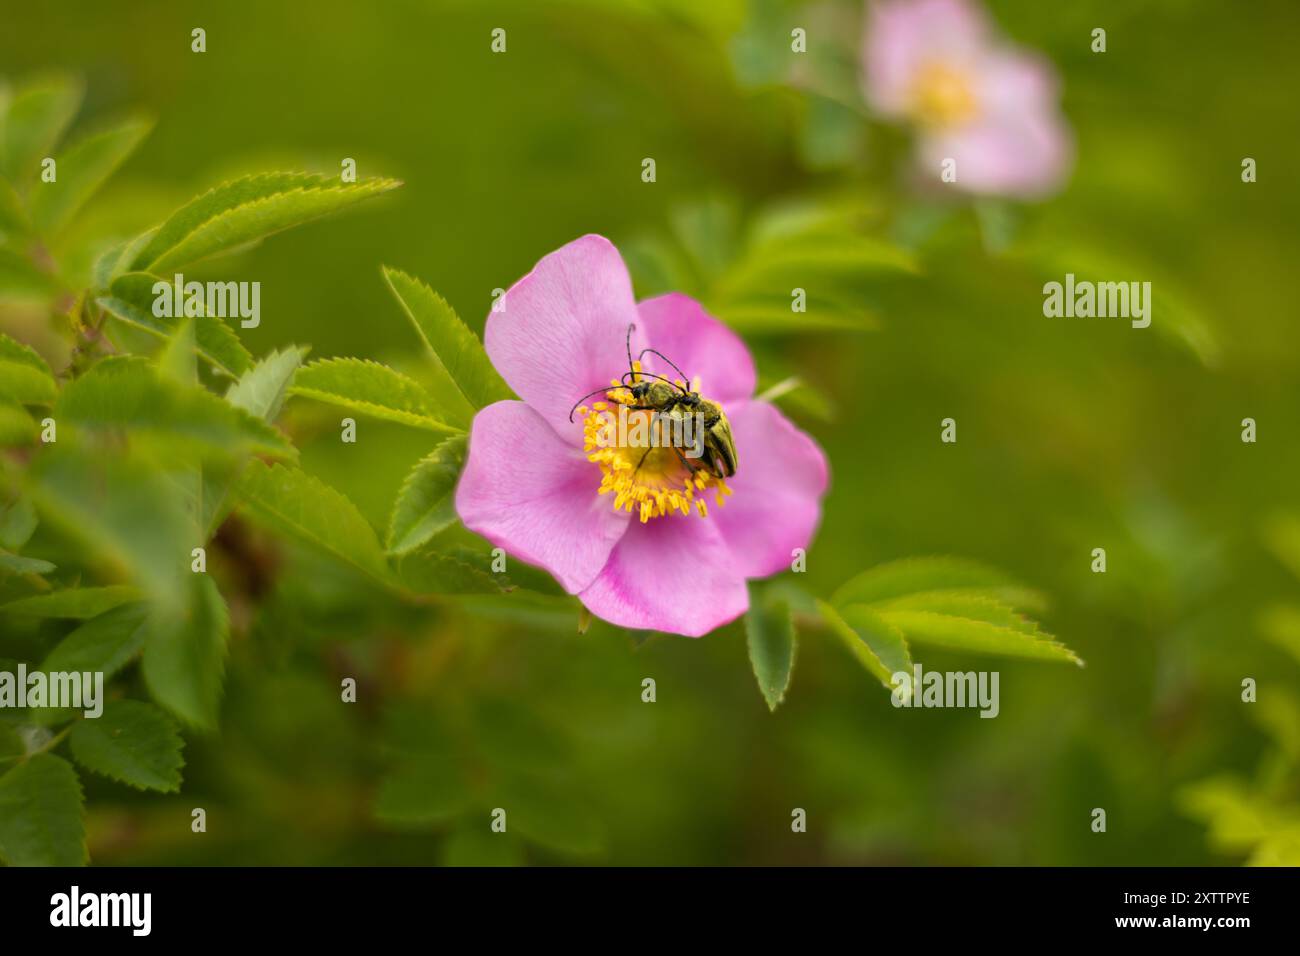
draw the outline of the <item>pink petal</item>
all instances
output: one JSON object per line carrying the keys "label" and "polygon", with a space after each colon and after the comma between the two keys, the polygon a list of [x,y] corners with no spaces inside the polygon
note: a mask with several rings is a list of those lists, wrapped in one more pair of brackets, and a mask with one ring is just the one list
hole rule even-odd
{"label": "pink petal", "polygon": [[701,636],[743,614],[749,605],[746,584],[711,517],[669,515],[644,523],[632,522],[603,571],[578,597],[593,614],[614,624],[637,629],[651,629],[694,637]]}
{"label": "pink petal", "polygon": [[925,176],[937,179],[944,159],[956,159],[956,186],[965,192],[1035,198],[1057,190],[1068,173],[1072,162],[1072,143],[1069,131],[1053,109],[1029,107],[1023,114],[991,116],[971,126],[928,137],[921,144],[917,157]]}
{"label": "pink petal", "polygon": [[987,41],[989,30],[981,9],[963,0],[888,0],[869,4],[863,52],[865,94],[872,106],[885,116],[904,116],[912,105],[915,78],[926,65],[937,63],[960,68],[977,60]]}
{"label": "pink petal", "polygon": [[726,480],[733,493],[722,507],[710,506],[708,521],[715,523],[730,549],[734,566],[746,577],[763,577],[790,567],[794,548],[807,549],[820,520],[820,500],[828,486],[828,466],[823,452],[811,438],[791,423],[774,405],[755,400],[727,410],[739,461],[736,475]]}
{"label": "pink petal", "polygon": [[1011,48],[987,54],[979,64],[977,98],[982,112],[997,115],[1017,115],[1032,110],[1054,108],[1059,93],[1057,78],[1051,65],[1041,57]]}
{"label": "pink petal", "polygon": [[[724,404],[745,400],[753,395],[756,379],[755,367],[750,353],[738,335],[708,313],[694,299],[679,293],[670,293],[639,302],[638,309],[648,343],[670,360],[692,381],[698,378],[700,393],[706,397]],[[644,366],[647,370],[676,379],[677,373],[664,360],[653,355],[645,355]]]}
{"label": "pink petal", "polygon": [[580,447],[560,438],[541,416],[522,402],[502,401],[480,410],[473,420],[467,458],[456,492],[456,509],[465,526],[516,558],[547,569],[569,593],[577,593],[589,585],[605,565],[616,543],[623,537],[631,515],[613,509],[610,497],[597,495],[601,474],[599,468],[586,459]]}
{"label": "pink petal", "polygon": [[[513,285],[503,297],[500,311],[492,311],[487,321],[483,343],[493,364],[511,388],[556,430],[580,448],[582,423],[570,424],[569,413],[579,397],[620,377],[627,370],[626,337],[629,326],[637,323],[638,315],[628,272],[617,250],[606,238],[588,234],[543,257],[529,274]],[[642,347],[639,329],[632,342],[635,351]]]}
{"label": "pink petal", "polygon": [[922,146],[923,161],[929,169],[936,169],[945,157],[957,159],[957,185],[968,192],[1020,196],[1030,198],[1044,195],[1058,188],[1070,169],[1073,149],[1070,133],[1056,106],[1057,82],[1050,65],[1037,57],[1012,50],[993,52],[981,62],[978,73],[980,117],[969,126],[935,138]]}

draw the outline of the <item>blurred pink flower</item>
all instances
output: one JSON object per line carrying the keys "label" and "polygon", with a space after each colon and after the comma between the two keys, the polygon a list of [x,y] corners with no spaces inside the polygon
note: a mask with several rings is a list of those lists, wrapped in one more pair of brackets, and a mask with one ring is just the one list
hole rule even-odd
{"label": "blurred pink flower", "polygon": [[919,128],[918,162],[937,177],[944,158],[956,160],[956,186],[972,193],[1040,197],[1055,190],[1067,175],[1072,159],[1072,138],[1059,110],[1055,72],[1044,59],[1011,46],[994,32],[980,7],[968,0],[879,0],[868,4],[864,52],[864,84],[867,101],[883,116],[910,121]]}
{"label": "blurred pink flower", "polygon": [[[505,294],[503,308],[489,316],[484,337],[489,359],[522,401],[502,401],[480,410],[473,421],[467,460],[457,489],[455,505],[464,525],[522,561],[543,567],[596,616],[622,626],[700,636],[742,614],[748,608],[747,578],[768,576],[790,566],[793,549],[807,547],[820,519],[820,499],[827,486],[827,463],[819,447],[769,403],[754,399],[755,367],[742,340],[690,298],[674,293],[636,303],[622,257],[606,238],[589,234],[546,256]],[[632,324],[632,356],[651,345],[692,377],[690,386],[725,408],[738,454],[736,474],[725,481],[686,467],[672,448],[613,447],[594,444],[592,431],[618,403],[596,401],[571,421],[573,404],[584,394],[603,388],[620,397],[614,383],[628,368],[626,337]],[[645,362],[646,371],[673,374],[663,363]]]}

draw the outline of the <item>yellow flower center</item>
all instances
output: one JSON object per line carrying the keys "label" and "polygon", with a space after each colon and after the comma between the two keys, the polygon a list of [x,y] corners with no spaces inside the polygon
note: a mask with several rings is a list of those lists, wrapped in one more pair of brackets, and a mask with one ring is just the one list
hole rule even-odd
{"label": "yellow flower center", "polygon": [[605,401],[596,401],[589,410],[585,405],[578,409],[584,425],[583,446],[589,460],[598,465],[603,473],[598,494],[613,494],[613,508],[639,514],[642,524],[653,518],[675,514],[690,515],[693,510],[702,517],[708,516],[707,490],[713,489],[717,506],[721,507],[731,491],[723,480],[696,465],[676,439],[664,418],[647,409],[619,408],[637,404],[629,388],[613,380]]}
{"label": "yellow flower center", "polygon": [[922,68],[916,78],[913,107],[914,114],[919,122],[926,125],[941,127],[957,125],[972,119],[978,111],[978,104],[969,78],[965,72],[943,63],[931,63]]}

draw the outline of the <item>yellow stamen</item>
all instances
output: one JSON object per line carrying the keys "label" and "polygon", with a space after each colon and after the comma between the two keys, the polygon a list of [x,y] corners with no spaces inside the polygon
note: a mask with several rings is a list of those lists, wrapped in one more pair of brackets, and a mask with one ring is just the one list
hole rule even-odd
{"label": "yellow stamen", "polygon": [[[619,435],[616,412],[617,406],[634,404],[630,390],[616,382],[606,394],[613,406],[605,402],[594,402],[589,410],[585,406],[577,410],[583,419],[583,448],[589,460],[598,465],[603,473],[598,494],[613,494],[613,508],[637,514],[641,522],[678,513],[689,517],[693,508],[700,517],[708,517],[708,503],[697,494],[714,488],[716,502],[720,507],[731,492],[724,480],[683,461],[680,452],[666,443],[655,444],[653,411],[645,410],[627,410],[627,434]],[[645,441],[638,444],[618,444],[610,440],[613,435],[625,440],[635,432],[631,421],[638,416],[643,418]],[[633,368],[639,373],[639,363]]]}
{"label": "yellow stamen", "polygon": [[915,82],[912,110],[918,121],[926,125],[940,127],[959,125],[974,118],[978,111],[978,104],[970,79],[964,71],[942,63],[931,63],[918,72]]}

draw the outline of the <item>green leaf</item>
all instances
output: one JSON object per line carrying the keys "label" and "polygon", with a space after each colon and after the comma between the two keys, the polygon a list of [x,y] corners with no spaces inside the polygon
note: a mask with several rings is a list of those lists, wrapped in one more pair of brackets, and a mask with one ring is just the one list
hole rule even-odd
{"label": "green leaf", "polygon": [[797,376],[789,376],[777,381],[760,376],[755,400],[776,403],[795,410],[802,416],[807,416],[826,422],[834,421],[836,415],[835,403],[820,389],[802,380]]}
{"label": "green leaf", "polygon": [[225,395],[226,401],[268,423],[277,417],[288,394],[288,390],[295,373],[308,352],[308,348],[291,346],[282,350],[270,352],[236,382],[230,386]]}
{"label": "green leaf", "polygon": [[47,561],[25,557],[0,549],[0,571],[5,571],[17,574],[36,574],[41,575],[49,573],[57,569],[57,566]]}
{"label": "green leaf", "polygon": [[790,280],[809,275],[823,278],[839,286],[872,274],[884,276],[913,274],[919,271],[915,260],[910,253],[885,240],[838,229],[824,232],[813,230],[777,237],[751,245],[744,256],[725,273],[714,288],[714,296],[724,300],[740,299],[758,292],[784,292],[789,301]]}
{"label": "green leaf", "polygon": [[24,404],[50,404],[57,396],[57,385],[48,364],[36,351],[0,332],[0,398]]}
{"label": "green leaf", "polygon": [[539,775],[514,775],[503,780],[498,786],[494,797],[495,805],[506,811],[507,832],[520,834],[530,841],[563,853],[584,856],[596,855],[603,849],[605,838],[603,829],[583,800],[580,792]]}
{"label": "green leaf", "polygon": [[399,577],[409,590],[419,594],[459,595],[500,594],[515,590],[516,584],[504,573],[494,573],[491,569],[492,559],[490,553],[462,547],[455,547],[442,551],[414,551],[401,556],[398,566]]}
{"label": "green leaf", "polygon": [[328,214],[359,201],[395,188],[401,183],[385,178],[349,184],[340,183],[338,177],[297,173],[273,173],[245,177],[218,187],[195,199],[169,218],[135,259],[131,268],[159,272],[209,257]]}
{"label": "green leaf", "polygon": [[1015,583],[1004,572],[966,559],[947,557],[923,557],[904,559],[875,566],[850,579],[834,593],[830,602],[837,606],[852,604],[871,604],[923,591],[955,589],[994,589],[1011,586]]}
{"label": "green leaf", "polygon": [[55,294],[60,288],[57,277],[39,268],[29,259],[10,249],[0,248],[0,302],[13,301],[44,300]]}
{"label": "green leaf", "polygon": [[784,17],[784,6],[777,0],[755,0],[744,7],[745,19],[743,25],[729,38],[728,51],[737,81],[747,88],[782,85],[790,78],[792,68]]}
{"label": "green leaf", "polygon": [[892,675],[900,671],[912,672],[912,664],[908,642],[901,631],[863,606],[854,606],[840,611],[823,601],[817,601],[817,607],[826,623],[864,667],[887,688],[893,689]]}
{"label": "green leaf", "polygon": [[1185,287],[1183,279],[1146,258],[1147,251],[1137,246],[1126,248],[1104,248],[1076,235],[1055,235],[1039,237],[1019,250],[1027,265],[1037,274],[1036,282],[1061,281],[1067,273],[1074,274],[1077,282],[1101,282],[1129,276],[1142,276],[1151,282],[1147,316],[1150,330],[1190,350],[1205,366],[1216,367],[1222,359],[1223,349],[1215,324],[1201,307],[1202,298],[1196,291]]}
{"label": "green leaf", "polygon": [[457,521],[454,500],[455,487],[465,458],[467,442],[464,437],[457,436],[443,441],[414,467],[405,480],[396,499],[388,533],[387,548],[390,553],[403,554],[422,546],[437,534]]}
{"label": "green leaf", "polygon": [[931,605],[941,604],[945,602],[977,601],[991,601],[1021,613],[1028,611],[1042,612],[1047,606],[1047,599],[1041,592],[1016,585],[1009,585],[1000,587],[941,589],[914,593],[884,600],[870,605],[879,611],[902,609],[931,609]]}
{"label": "green leaf", "polygon": [[62,442],[38,456],[30,474],[29,492],[43,516],[88,545],[92,556],[106,561],[132,576],[147,592],[148,598],[166,606],[178,602],[180,583],[189,572],[190,550],[194,545],[193,523],[177,488],[154,469],[138,462],[84,452]]}
{"label": "green leaf", "polygon": [[874,605],[874,609],[881,614],[887,614],[897,611],[924,611],[979,620],[1005,627],[1021,630],[1028,634],[1040,634],[1037,624],[991,594],[962,590],[945,591],[941,590],[913,594]]}
{"label": "green leaf", "polygon": [[710,304],[710,312],[725,320],[729,326],[749,334],[762,334],[832,332],[852,332],[875,328],[881,324],[878,316],[866,307],[848,308],[815,291],[808,297],[808,311],[801,313],[792,312],[790,295],[753,297]]}
{"label": "green leaf", "polygon": [[181,320],[173,334],[156,357],[156,362],[160,376],[164,379],[186,385],[194,385],[198,383],[198,373],[195,355],[194,319],[186,318]]}
{"label": "green leaf", "polygon": [[879,617],[905,633],[911,641],[973,652],[1005,656],[1066,661],[1082,666],[1082,661],[1069,649],[1006,607],[991,601],[966,603],[949,613],[938,610],[880,610]]}
{"label": "green leaf", "polygon": [[525,861],[522,844],[508,833],[492,832],[489,817],[467,822],[448,837],[442,848],[441,865],[451,867],[491,867],[522,866]]}
{"label": "green leaf", "polygon": [[864,154],[865,128],[860,111],[832,98],[809,93],[807,97],[807,110],[799,142],[801,154],[810,167],[817,169],[828,169],[855,163]]}
{"label": "green leaf", "polygon": [[30,229],[30,222],[17,193],[10,181],[0,174],[0,243],[4,242],[5,234],[16,235],[25,235]]}
{"label": "green leaf", "polygon": [[140,599],[140,590],[130,586],[108,586],[102,587],[75,588],[23,598],[0,606],[0,611],[12,614],[20,614],[44,618],[86,619],[96,617],[116,607]]}
{"label": "green leaf", "polygon": [[1294,814],[1281,813],[1276,805],[1261,795],[1253,793],[1240,781],[1229,775],[1220,775],[1186,785],[1178,792],[1177,801],[1183,812],[1204,822],[1210,828],[1209,840],[1212,845],[1226,852],[1246,852],[1288,825],[1296,826]]}
{"label": "green leaf", "polygon": [[374,811],[376,818],[385,823],[405,828],[416,828],[440,825],[462,814],[471,803],[472,793],[463,772],[454,760],[441,755],[425,754],[387,776],[381,784],[376,800]]}
{"label": "green leaf", "polygon": [[143,648],[146,638],[148,610],[144,603],[133,603],[115,607],[87,621],[67,635],[49,654],[40,666],[46,672],[102,672],[106,680],[122,669]]}
{"label": "green leaf", "polygon": [[147,242],[152,239],[153,232],[147,232],[132,239],[113,242],[97,257],[92,267],[92,278],[93,288],[97,290],[108,289],[115,280],[127,271],[131,262]]}
{"label": "green leaf", "polygon": [[[288,394],[288,389],[293,377],[308,349],[299,347],[290,347],[284,350],[270,353],[227,390],[226,401],[269,424],[277,417]],[[208,466],[203,471],[200,518],[205,540],[215,533],[228,514],[231,506],[229,493],[241,468],[215,468]]]}
{"label": "green leaf", "polygon": [[715,277],[723,273],[736,257],[740,235],[740,218],[738,205],[732,200],[718,195],[713,195],[701,201],[677,206],[670,211],[669,218],[673,235],[692,262],[697,272],[704,277]]}
{"label": "green leaf", "polygon": [[513,394],[495,370],[478,338],[464,323],[446,301],[421,281],[398,270],[385,267],[382,274],[434,360],[435,368],[452,386],[464,405],[452,410],[456,421],[467,421],[475,410],[498,401],[512,398]]}
{"label": "green leaf", "polygon": [[660,235],[654,234],[643,234],[630,237],[620,244],[620,251],[632,277],[635,289],[645,298],[673,291],[695,292],[699,283],[686,254],[677,244]]}
{"label": "green leaf", "polygon": [[43,184],[34,190],[31,197],[31,220],[38,231],[50,236],[62,229],[82,205],[91,197],[147,136],[153,125],[151,120],[134,119],[84,139],[56,158],[58,178],[55,183]]}
{"label": "green leaf", "polygon": [[208,541],[217,533],[233,509],[234,503],[231,499],[231,491],[246,462],[236,465],[226,466],[205,465],[202,470],[201,483],[198,490],[201,500],[201,506],[198,513],[198,525],[202,541]]}
{"label": "green leaf", "polygon": [[[917,273],[916,258],[893,244],[864,233],[864,224],[881,221],[880,211],[865,203],[844,199],[831,204],[823,201],[779,205],[755,220],[742,236],[737,215],[715,201],[675,212],[672,217],[677,252],[668,244],[634,246],[633,268],[642,268],[648,261],[655,288],[663,291],[666,278],[677,275],[673,288],[694,291],[710,311],[734,327],[757,332],[783,333],[866,329],[876,326],[881,287]],[[796,312],[792,307],[792,289],[805,289],[804,310]]]}
{"label": "green leaf", "polygon": [[205,389],[162,379],[147,360],[139,357],[113,356],[101,361],[65,388],[56,406],[57,420],[90,429],[128,429],[132,438],[150,437],[162,441],[173,455],[181,445],[199,453],[239,454],[253,452],[282,457],[295,457],[296,449],[277,430],[242,410],[237,409]]}
{"label": "green leaf", "polygon": [[1263,537],[1269,550],[1300,580],[1300,515],[1281,513],[1270,517],[1263,525]]}
{"label": "green leaf", "polygon": [[16,92],[8,104],[8,108],[0,112],[0,173],[15,183],[24,183],[37,178],[40,160],[50,155],[56,143],[75,115],[80,105],[83,91],[81,84],[69,76],[55,76],[34,82]]}
{"label": "green leaf", "polygon": [[224,674],[224,664],[229,633],[229,617],[225,603],[212,579],[206,574],[193,575],[188,606],[178,612],[157,611],[146,623],[143,674],[154,699],[187,723],[208,730],[216,728]]}
{"label": "green leaf", "polygon": [[18,764],[0,777],[0,859],[13,866],[80,866],[87,861],[82,814],[82,793],[79,779],[73,767],[61,758],[50,754],[37,754]]}
{"label": "green leaf", "polygon": [[314,399],[378,418],[439,432],[458,432],[457,428],[443,421],[430,396],[419,384],[387,366],[372,361],[352,358],[338,358],[315,361],[299,369],[290,390],[291,394]]}
{"label": "green leaf", "polygon": [[[276,419],[289,393],[289,385],[308,350],[296,345],[284,350],[271,352],[226,391],[226,402],[268,423]],[[230,511],[230,491],[243,467],[214,466],[210,463],[204,467],[201,491],[200,527],[204,529],[204,540],[213,536]]]}
{"label": "green leaf", "polygon": [[0,505],[0,547],[13,551],[19,551],[30,539],[38,524],[37,514],[29,498],[19,495],[9,502]]}
{"label": "green leaf", "polygon": [[150,238],[138,248],[126,265],[132,269],[146,269],[164,253],[212,218],[247,203],[297,189],[316,188],[326,184],[328,178],[322,175],[298,172],[274,172],[245,176],[222,184],[200,195],[175,212],[160,226],[149,231]]}
{"label": "green leaf", "polygon": [[1272,604],[1260,610],[1257,616],[1258,625],[1264,637],[1291,655],[1300,664],[1300,606],[1284,604]]}
{"label": "green leaf", "polygon": [[107,703],[100,718],[79,720],[74,726],[69,739],[72,755],[85,768],[138,789],[176,792],[180,789],[183,743],[175,723],[157,707],[140,701],[122,700]]}
{"label": "green leaf", "polygon": [[32,417],[22,406],[10,400],[0,398],[0,447],[16,447],[34,444],[39,434],[39,429]]}
{"label": "green leaf", "polygon": [[745,618],[749,657],[757,682],[770,711],[774,712],[783,701],[790,682],[796,655],[797,643],[790,607],[785,601],[778,598],[765,600],[757,593],[751,600],[751,607]]}
{"label": "green leaf", "polygon": [[570,743],[563,731],[537,713],[535,709],[508,697],[486,696],[476,701],[474,708],[473,734],[478,744],[479,757],[494,771],[546,772],[571,765],[573,761]]}
{"label": "green leaf", "polygon": [[251,518],[308,543],[355,567],[381,582],[392,583],[383,550],[374,531],[352,502],[341,493],[317,479],[299,470],[252,460],[237,483],[236,491]]}
{"label": "green leaf", "polygon": [[[1043,659],[1066,660],[1082,665],[1076,655],[1015,609],[1044,603],[1040,595],[1015,583],[1003,572],[969,560],[946,557],[904,559],[874,567],[852,578],[833,595],[831,604],[848,628],[869,644],[884,639],[885,646],[873,646],[873,657],[891,672],[910,669],[906,640],[986,653]],[[827,613],[827,621],[836,626],[834,619]],[[896,648],[892,660],[887,648]]]}
{"label": "green leaf", "polygon": [[23,756],[26,752],[26,746],[22,737],[14,727],[4,723],[0,723],[0,762],[6,762],[11,758]]}
{"label": "green leaf", "polygon": [[[122,275],[113,281],[109,295],[96,300],[113,318],[164,340],[170,340],[174,335],[181,319],[154,316],[155,284],[166,281],[150,274],[135,272]],[[253,366],[253,359],[231,327],[222,318],[206,315],[194,316],[196,346],[199,355],[216,369],[233,378],[239,378]]]}

